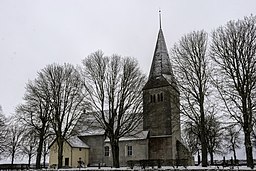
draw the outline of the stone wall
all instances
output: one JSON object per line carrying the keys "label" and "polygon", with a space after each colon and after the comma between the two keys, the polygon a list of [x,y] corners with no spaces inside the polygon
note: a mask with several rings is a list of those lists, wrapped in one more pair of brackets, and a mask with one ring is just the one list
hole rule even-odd
{"label": "stone wall", "polygon": [[84,143],[85,142],[90,148],[89,155],[89,166],[91,165],[96,166],[100,163],[104,163],[104,144],[105,136],[103,135],[92,135],[88,136],[80,137]]}
{"label": "stone wall", "polygon": [[[132,160],[139,160],[148,159],[148,140],[146,139],[144,140],[138,140],[128,141],[130,140],[124,141],[120,141],[119,144],[119,152],[120,166],[127,166],[127,161]],[[112,155],[110,152],[110,156],[104,158],[104,162],[105,162],[107,166],[112,166]],[[132,146],[132,155],[129,156],[128,153],[128,146]],[[111,147],[108,141],[105,145]]]}
{"label": "stone wall", "polygon": [[[150,132],[150,136],[167,135],[173,135],[173,137],[175,132],[175,138],[180,139],[180,122],[179,99],[179,95],[177,91],[170,86],[164,86],[166,87],[161,87],[152,89],[144,90],[143,95],[143,129],[145,130],[149,130]],[[160,97],[160,102],[158,98],[159,93],[161,95],[162,93],[162,100]]]}
{"label": "stone wall", "polygon": [[165,159],[163,160],[170,159],[174,159],[173,156],[173,148],[172,137],[170,136],[168,137],[150,137],[149,142],[149,159]]}
{"label": "stone wall", "polygon": [[[76,148],[72,147],[65,141],[63,145],[63,166],[70,167],[76,167],[79,165],[78,162],[80,157],[80,161],[83,162],[87,167],[89,154],[89,149],[83,148]],[[51,146],[50,148],[49,165],[51,167],[57,167],[58,165],[58,148],[56,140]],[[65,165],[65,159],[69,160],[68,161],[68,165]]]}
{"label": "stone wall", "polygon": [[183,160],[187,161],[186,165],[194,165],[194,159],[190,151],[189,151],[178,139],[176,143],[177,153],[177,158]]}

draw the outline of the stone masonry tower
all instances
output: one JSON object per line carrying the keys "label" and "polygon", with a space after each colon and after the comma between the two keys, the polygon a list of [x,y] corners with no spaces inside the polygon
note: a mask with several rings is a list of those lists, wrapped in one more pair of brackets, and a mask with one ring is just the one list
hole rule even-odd
{"label": "stone masonry tower", "polygon": [[149,159],[165,159],[163,160],[176,159],[177,157],[177,142],[180,142],[181,134],[180,127],[179,92],[173,72],[168,53],[162,29],[160,23],[160,27],[157,40],[150,72],[148,80],[143,89],[143,130],[149,130]]}

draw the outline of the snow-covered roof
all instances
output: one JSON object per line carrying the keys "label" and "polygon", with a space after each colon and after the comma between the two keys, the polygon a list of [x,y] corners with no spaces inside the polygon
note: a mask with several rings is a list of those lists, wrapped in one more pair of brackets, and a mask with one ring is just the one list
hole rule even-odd
{"label": "snow-covered roof", "polygon": [[106,132],[102,129],[96,129],[94,130],[88,130],[81,133],[80,134],[79,136],[87,136],[100,135],[104,135],[105,133]]}
{"label": "snow-covered roof", "polygon": [[75,136],[74,136],[72,137],[71,137],[67,140],[68,144],[72,147],[79,148],[88,148],[90,147],[86,144],[79,138]]}
{"label": "snow-covered roof", "polygon": [[[134,135],[131,135],[123,137],[120,138],[119,141],[130,141],[143,140],[148,138],[148,135],[149,131],[142,131]],[[105,142],[110,142],[109,138],[106,138]]]}
{"label": "snow-covered roof", "polygon": [[[86,113],[80,116],[80,117],[75,126],[73,130],[73,135],[84,136],[100,135],[104,135],[105,134],[105,130],[101,127],[100,123],[95,119],[95,112],[89,112],[91,113]],[[141,122],[141,123],[137,126],[138,127],[129,134],[134,135],[143,130],[143,122]],[[105,111],[103,112],[107,112],[109,111]]]}

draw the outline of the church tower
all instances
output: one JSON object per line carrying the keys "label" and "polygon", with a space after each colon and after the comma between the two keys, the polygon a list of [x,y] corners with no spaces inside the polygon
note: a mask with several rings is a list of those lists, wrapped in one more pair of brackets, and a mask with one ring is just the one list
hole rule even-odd
{"label": "church tower", "polygon": [[158,35],[154,53],[150,71],[148,80],[143,89],[143,130],[149,131],[149,159],[162,159],[166,160],[171,159],[175,159],[177,156],[176,142],[181,140],[180,121],[180,111],[179,107],[180,103],[179,98],[179,92],[175,78],[173,73],[171,64],[160,21],[160,27]]}

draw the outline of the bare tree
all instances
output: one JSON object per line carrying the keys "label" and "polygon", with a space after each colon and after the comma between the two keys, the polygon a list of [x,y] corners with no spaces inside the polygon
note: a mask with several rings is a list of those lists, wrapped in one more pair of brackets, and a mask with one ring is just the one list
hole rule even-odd
{"label": "bare tree", "polygon": [[[210,158],[211,165],[213,165],[214,155],[215,154],[222,154],[223,144],[223,130],[222,123],[218,120],[221,120],[213,113],[207,113],[209,114],[205,116],[205,130],[206,136],[205,134],[206,140],[206,144]],[[201,133],[201,129],[200,125],[196,123],[192,120],[186,120],[184,126],[185,127],[184,131],[187,136],[189,144],[189,146],[194,154],[199,151],[199,150],[202,145],[199,139]],[[198,153],[198,165],[200,162],[200,158]]]}
{"label": "bare tree", "polygon": [[208,63],[207,50],[207,34],[203,31],[196,31],[188,34],[182,37],[178,44],[176,44],[172,50],[173,54],[173,62],[179,85],[181,96],[181,112],[190,120],[196,125],[200,127],[200,134],[198,134],[199,138],[201,142],[202,150],[202,166],[205,167],[207,166],[207,148],[205,128],[205,124],[206,106],[205,108],[206,101],[206,97],[209,92],[209,73],[210,71]]}
{"label": "bare tree", "polygon": [[241,143],[242,143],[241,139],[240,130],[235,126],[237,125],[231,125],[226,128],[225,138],[224,136],[224,142],[225,140],[227,145],[224,147],[229,151],[227,152],[231,152],[233,153],[233,157],[236,164],[237,164],[237,159],[236,150],[241,148]]}
{"label": "bare tree", "polygon": [[24,130],[24,128],[20,126],[14,117],[11,117],[11,118],[8,124],[8,129],[7,127],[8,133],[6,139],[7,142],[6,149],[8,156],[11,156],[11,164],[15,164],[14,163],[15,158],[21,154],[22,139]]}
{"label": "bare tree", "polygon": [[50,150],[50,146],[51,144],[54,140],[55,136],[52,134],[50,134],[44,142],[43,147],[43,155],[42,153],[43,159],[43,168],[44,168],[48,167],[46,166],[47,160],[46,162],[47,158],[48,154],[49,156]]}
{"label": "bare tree", "polygon": [[183,128],[184,136],[181,137],[183,137],[183,141],[189,149],[190,151],[193,155],[197,154],[197,156],[198,166],[201,162],[200,152],[201,148],[201,144],[199,139],[200,135],[200,129],[196,123],[191,120],[186,120],[185,122],[184,120]]}
{"label": "bare tree", "polygon": [[39,86],[44,90],[42,98],[49,98],[50,104],[49,102],[50,110],[50,123],[56,137],[56,141],[58,145],[58,168],[62,167],[63,145],[64,141],[69,138],[72,129],[80,116],[84,110],[88,108],[88,104],[86,103],[83,89],[83,85],[80,74],[72,65],[68,64],[61,65],[53,64],[49,65],[40,72],[39,72],[37,84]]}
{"label": "bare tree", "polygon": [[218,120],[220,120],[214,113],[210,113],[212,114],[206,116],[206,129],[205,134],[206,132],[206,138],[207,146],[210,157],[210,164],[213,165],[214,165],[214,154],[223,154],[223,136],[224,138],[223,130],[224,132],[221,122]]}
{"label": "bare tree", "polygon": [[33,81],[29,82],[26,87],[26,93],[24,97],[25,104],[20,105],[17,109],[17,113],[21,121],[30,128],[35,130],[39,140],[37,151],[36,168],[41,168],[41,158],[43,154],[45,161],[45,154],[47,154],[46,145],[48,143],[47,138],[53,134],[55,135],[58,146],[58,168],[62,167],[62,162],[63,144],[65,140],[69,138],[72,128],[81,114],[88,106],[85,100],[83,88],[83,85],[80,74],[72,65],[68,64],[61,65],[53,64],[43,69],[38,73],[38,77]]}
{"label": "bare tree", "polygon": [[[5,138],[7,133],[6,126],[6,119],[3,113],[2,108],[0,105],[0,153],[3,154],[4,154],[6,145],[6,140]],[[3,155],[1,155],[0,158],[0,160],[2,156],[3,158]]]}
{"label": "bare tree", "polygon": [[52,106],[51,108],[50,102],[51,102],[48,90],[46,85],[42,83],[42,79],[39,74],[39,77],[32,82],[31,80],[26,86],[26,92],[24,96],[24,104],[19,105],[16,110],[16,116],[23,125],[27,127],[27,130],[34,132],[35,135],[38,139],[36,160],[36,168],[39,169],[41,168],[41,160],[43,148],[43,145],[50,133],[49,131],[50,121],[50,115],[52,111]]}
{"label": "bare tree", "polygon": [[34,130],[28,130],[30,129],[26,130],[25,130],[22,138],[21,153],[28,158],[28,165],[30,168],[32,157],[36,155],[36,150],[38,142],[38,138],[36,137],[37,135]]}
{"label": "bare tree", "polygon": [[89,94],[88,98],[95,112],[95,117],[99,124],[105,131],[106,135],[110,140],[113,159],[113,167],[119,167],[119,139],[124,136],[131,133],[138,127],[142,120],[142,89],[145,83],[145,76],[141,72],[139,68],[138,63],[134,58],[123,58],[117,55],[109,57],[104,56],[102,51],[98,51],[93,53],[83,60],[84,67],[85,83],[85,87]]}
{"label": "bare tree", "polygon": [[[219,91],[229,113],[232,118],[236,120],[239,125],[243,128],[244,136],[244,141],[246,153],[247,165],[249,167],[253,167],[253,161],[251,137],[253,126],[253,114],[255,111],[255,96],[252,91],[255,91],[256,75],[256,16],[249,16],[251,17],[246,17],[242,20],[228,22],[224,27],[220,27],[213,32],[212,36],[211,55],[216,64],[215,68],[218,75],[222,77],[221,81],[214,81],[217,83]],[[216,77],[215,79],[220,79],[220,77]]]}

